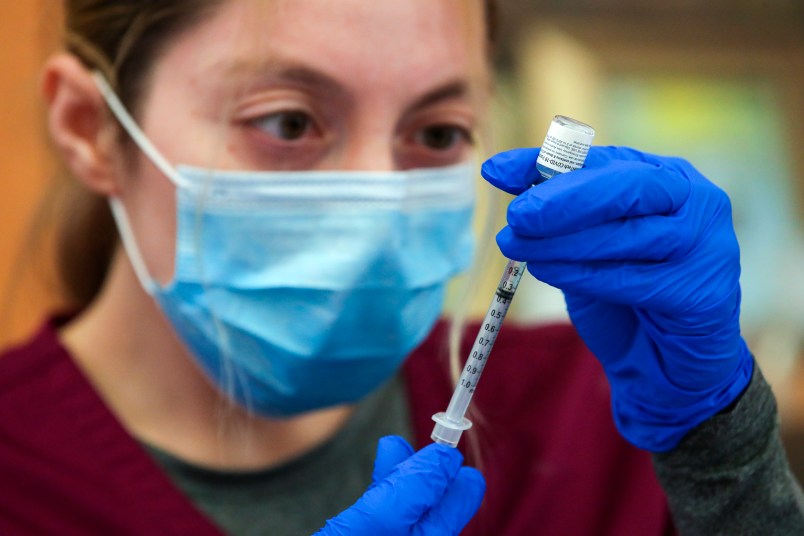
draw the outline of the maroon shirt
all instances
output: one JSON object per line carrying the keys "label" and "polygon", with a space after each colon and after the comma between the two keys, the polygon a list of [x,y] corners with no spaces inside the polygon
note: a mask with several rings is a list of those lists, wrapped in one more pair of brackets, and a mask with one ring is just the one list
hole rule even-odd
{"label": "maroon shirt", "polygon": [[[464,448],[472,432],[480,445],[479,464],[489,484],[483,506],[463,535],[660,535],[673,533],[668,506],[653,472],[649,455],[626,444],[615,431],[610,414],[607,386],[600,367],[569,325],[526,330],[509,325],[502,331],[475,396],[475,425],[462,441]],[[56,338],[57,322],[48,323],[29,343],[0,357],[0,534],[144,534],[219,535],[221,531],[188,501],[110,411]],[[419,447],[429,442],[433,413],[445,409],[452,391],[447,375],[445,326],[439,325],[429,339],[407,360],[405,367],[413,425]]]}
{"label": "maroon shirt", "polygon": [[[460,446],[466,455],[468,434],[475,434],[479,448],[479,464],[488,484],[481,510],[461,534],[475,536],[501,535],[646,536],[675,534],[669,508],[653,470],[650,454],[628,444],[616,431],[611,413],[608,385],[600,365],[569,323],[537,328],[508,324],[502,328],[473,398],[473,428],[463,434]],[[433,425],[431,414],[446,409],[452,390],[447,371],[446,325],[439,325],[429,339],[408,359],[405,369],[418,447],[428,444]],[[466,356],[478,329],[475,325],[464,338],[461,355]]]}

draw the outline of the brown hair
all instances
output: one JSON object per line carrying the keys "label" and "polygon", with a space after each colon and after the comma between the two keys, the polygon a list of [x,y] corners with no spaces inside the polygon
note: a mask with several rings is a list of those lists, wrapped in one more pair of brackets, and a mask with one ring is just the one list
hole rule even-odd
{"label": "brown hair", "polygon": [[[151,65],[172,39],[210,13],[222,0],[66,0],[64,6],[67,50],[77,56],[88,68],[101,70],[130,112],[136,117],[141,96],[148,86]],[[99,292],[106,276],[117,241],[117,234],[106,200],[71,181],[63,200],[67,208],[57,225],[56,248],[56,265],[65,297],[72,306],[82,308],[88,305]],[[493,46],[497,38],[497,9],[495,0],[485,0],[487,41]]]}

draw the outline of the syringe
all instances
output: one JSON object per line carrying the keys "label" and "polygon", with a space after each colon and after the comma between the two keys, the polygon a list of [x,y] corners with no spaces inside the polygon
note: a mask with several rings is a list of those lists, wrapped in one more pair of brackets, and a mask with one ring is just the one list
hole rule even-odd
{"label": "syringe", "polygon": [[[432,417],[436,424],[431,435],[432,441],[456,448],[463,431],[471,427],[473,423],[464,416],[467,410],[502,324],[526,267],[526,262],[509,260],[489,308],[485,316],[446,411],[437,413]],[[588,125],[564,116],[555,116],[551,124],[537,160],[536,166],[543,179],[549,179],[558,174],[577,169],[583,165],[595,134],[594,129]]]}

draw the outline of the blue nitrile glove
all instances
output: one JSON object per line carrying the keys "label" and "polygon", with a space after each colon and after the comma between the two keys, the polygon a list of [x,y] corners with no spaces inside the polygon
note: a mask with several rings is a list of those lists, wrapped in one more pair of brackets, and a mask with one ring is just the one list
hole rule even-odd
{"label": "blue nitrile glove", "polygon": [[538,279],[562,290],[572,322],[605,369],[611,388],[614,418],[622,435],[634,445],[655,452],[671,450],[689,430],[731,404],[750,382],[754,362],[740,334],[739,249],[732,225],[730,201],[726,195],[684,160],[647,154],[628,148],[592,147],[584,168],[542,182],[535,167],[538,149],[522,149],[500,154],[483,163],[482,175],[494,185],[517,196],[508,207],[508,224],[496,238],[505,257],[528,262],[528,270]]}
{"label": "blue nitrile glove", "polygon": [[315,536],[370,536],[381,535],[394,536],[457,535],[474,515],[481,503],[485,490],[485,482],[480,472],[473,468],[462,466],[463,457],[457,449],[433,443],[415,453],[405,440],[397,436],[386,436],[379,441],[371,485],[364,495],[351,507],[329,521]]}

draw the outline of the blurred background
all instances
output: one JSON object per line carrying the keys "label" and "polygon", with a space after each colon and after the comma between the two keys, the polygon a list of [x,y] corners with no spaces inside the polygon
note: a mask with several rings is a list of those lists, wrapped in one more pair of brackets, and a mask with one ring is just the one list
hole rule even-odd
{"label": "blurred background", "polygon": [[[596,143],[634,146],[648,152],[683,156],[730,194],[743,261],[743,331],[778,397],[786,445],[797,473],[804,480],[804,169],[804,21],[804,0],[501,0],[501,45],[498,55],[499,76],[493,123],[494,150],[540,144],[553,114],[569,115],[595,126],[598,133]],[[34,244],[39,201],[60,175],[45,137],[42,107],[37,88],[39,65],[59,41],[59,1],[53,0],[0,3],[0,147],[0,299],[0,346],[22,339],[34,329],[48,311],[62,307],[48,249]],[[527,277],[513,305],[512,319],[522,322],[548,322],[567,319],[561,294]],[[478,286],[473,311],[481,315],[503,263],[491,258],[489,274]],[[500,218],[507,199],[500,199]]]}

